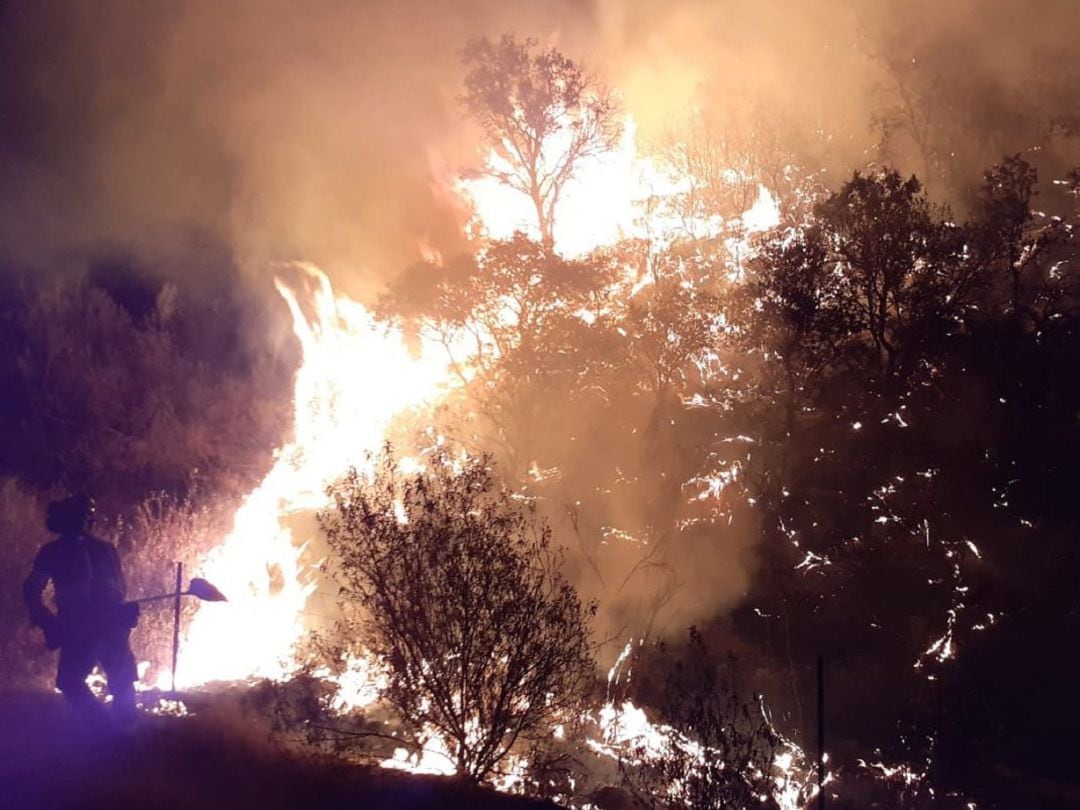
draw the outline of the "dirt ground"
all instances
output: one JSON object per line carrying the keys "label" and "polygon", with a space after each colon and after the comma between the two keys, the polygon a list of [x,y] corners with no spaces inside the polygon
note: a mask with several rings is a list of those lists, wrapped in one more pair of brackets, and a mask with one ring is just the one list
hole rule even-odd
{"label": "dirt ground", "polygon": [[0,695],[0,809],[11,810],[153,808],[157,810],[216,810],[327,808],[342,807],[427,809],[474,808],[481,810],[537,810],[555,805],[478,790],[444,777],[417,777],[325,758],[307,757],[268,742],[264,728],[238,715],[179,717],[142,715],[133,729],[91,728],[75,722],[57,694]]}

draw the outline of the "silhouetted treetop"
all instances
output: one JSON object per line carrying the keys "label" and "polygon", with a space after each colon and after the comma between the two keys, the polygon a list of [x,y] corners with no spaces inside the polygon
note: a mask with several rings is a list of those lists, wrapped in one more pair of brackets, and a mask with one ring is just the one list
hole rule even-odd
{"label": "silhouetted treetop", "polygon": [[540,238],[549,248],[552,244],[557,205],[563,188],[585,159],[613,148],[622,131],[617,104],[612,95],[580,65],[553,48],[539,50],[535,39],[518,40],[511,34],[504,34],[497,43],[484,38],[470,40],[461,54],[466,71],[464,95],[460,98],[468,114],[481,126],[490,147],[498,155],[499,165],[489,166],[483,171],[530,198],[535,209]]}

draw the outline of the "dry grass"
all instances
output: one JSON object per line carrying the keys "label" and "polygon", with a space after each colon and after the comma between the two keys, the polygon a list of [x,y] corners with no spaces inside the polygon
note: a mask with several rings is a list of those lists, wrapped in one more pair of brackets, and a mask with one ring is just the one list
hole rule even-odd
{"label": "dry grass", "polygon": [[0,555],[0,690],[18,688],[45,688],[52,683],[54,656],[46,654],[42,635],[28,621],[22,599],[21,585],[30,568],[39,547],[48,537],[44,527],[44,499],[11,477],[0,479],[0,539],[5,545],[4,553]]}

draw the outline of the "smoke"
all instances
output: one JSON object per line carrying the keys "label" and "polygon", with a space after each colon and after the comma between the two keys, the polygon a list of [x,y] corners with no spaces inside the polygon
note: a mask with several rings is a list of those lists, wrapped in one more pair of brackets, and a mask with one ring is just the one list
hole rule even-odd
{"label": "smoke", "polygon": [[[0,245],[9,263],[47,265],[71,262],[103,244],[118,244],[152,257],[166,256],[194,231],[219,239],[244,263],[260,268],[269,260],[304,258],[368,282],[386,280],[417,255],[418,241],[450,253],[460,247],[461,212],[441,189],[447,178],[475,160],[475,133],[461,117],[459,50],[469,37],[509,30],[536,37],[584,60],[621,93],[646,134],[656,134],[691,106],[706,107],[726,118],[762,117],[797,141],[802,158],[846,169],[877,157],[871,118],[897,105],[897,66],[916,64],[904,78],[915,93],[945,88],[926,105],[966,140],[954,149],[979,167],[999,151],[1050,147],[1051,119],[1076,120],[1079,57],[1068,40],[1080,21],[1080,8],[1067,0],[1044,3],[1036,16],[1017,0],[972,0],[954,4],[849,2],[619,2],[503,3],[496,0],[376,2],[252,0],[166,4],[107,0],[97,3],[9,3],[0,14],[0,156]],[[897,135],[888,156],[909,168],[922,169],[909,136]]]}
{"label": "smoke", "polygon": [[[461,85],[460,48],[471,37],[515,30],[583,60],[622,96],[646,140],[659,137],[696,107],[727,126],[767,131],[808,169],[828,168],[833,181],[867,162],[886,160],[928,177],[936,193],[953,194],[1002,152],[1027,151],[1049,174],[1080,161],[1080,55],[1071,42],[1080,26],[1080,6],[1071,0],[1047,0],[1034,15],[1021,0],[968,0],[957,3],[765,0],[506,3],[502,0],[376,0],[361,3],[344,0],[193,0],[183,4],[72,0],[68,3],[7,3],[0,10],[0,262],[55,270],[78,266],[104,246],[118,246],[151,264],[169,263],[193,241],[224,245],[235,262],[261,273],[274,262],[300,258],[326,267],[341,290],[368,297],[429,245],[448,256],[463,248],[461,206],[445,189],[457,171],[477,161],[477,135],[456,104]],[[746,588],[755,527],[749,526],[729,543],[695,535],[670,552],[672,581],[687,595],[674,612],[683,623],[730,604]],[[610,597],[637,563],[630,559],[610,561],[601,591]],[[612,543],[583,555],[583,560],[616,554]]]}
{"label": "smoke", "polygon": [[1080,56],[1070,42],[1080,21],[1080,7],[1066,0],[1041,3],[1037,14],[1019,0],[965,0],[955,3],[842,0],[818,3],[677,0],[666,4],[624,4],[614,0],[599,0],[604,56],[635,114],[648,132],[665,128],[678,105],[698,107],[725,126],[746,126],[748,119],[783,143],[788,153],[810,170],[826,169],[833,185],[867,162],[885,162],[920,175],[939,199],[961,200],[984,169],[1007,153],[1024,152],[1048,180],[1080,161]]}
{"label": "smoke", "polygon": [[452,16],[433,3],[275,2],[148,4],[111,0],[98,4],[20,4],[6,9],[3,34],[4,202],[0,217],[0,237],[10,261],[30,263],[57,262],[103,244],[120,244],[152,257],[166,255],[191,232],[208,232],[230,246],[244,262],[259,266],[271,259],[303,258],[385,277],[415,255],[418,238],[453,245],[458,229],[455,213],[433,198],[431,161],[452,167],[465,153],[455,96],[458,91],[457,52],[467,37],[485,29],[482,18],[502,27],[492,4],[456,4]]}

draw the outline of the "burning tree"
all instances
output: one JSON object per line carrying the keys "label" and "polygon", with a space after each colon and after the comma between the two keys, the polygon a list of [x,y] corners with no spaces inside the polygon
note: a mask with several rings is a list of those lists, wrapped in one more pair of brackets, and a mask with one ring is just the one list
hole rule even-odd
{"label": "burning tree", "polygon": [[615,272],[596,263],[567,260],[519,232],[512,239],[491,241],[475,256],[462,256],[441,267],[420,263],[409,268],[399,277],[382,303],[384,317],[413,324],[423,336],[445,348],[453,372],[469,405],[461,426],[439,425],[442,432],[465,444],[495,450],[508,475],[517,476],[549,446],[563,416],[552,404],[566,401],[592,369],[584,356],[592,335],[601,330],[596,312],[607,306]]}
{"label": "burning tree", "polygon": [[496,481],[489,457],[458,458],[441,449],[429,456],[426,470],[406,473],[386,447],[369,476],[352,469],[328,490],[335,505],[320,518],[336,560],[334,570],[341,584],[343,618],[335,636],[344,653],[361,644],[385,666],[389,676],[382,696],[417,743],[434,735],[443,739],[458,773],[479,782],[493,774],[518,740],[548,735],[553,719],[575,706],[592,671],[588,621],[592,608],[583,606],[574,589],[559,573],[560,557],[551,547],[549,526],[536,519],[533,508]]}
{"label": "burning tree", "polygon": [[521,43],[511,34],[504,34],[497,44],[485,38],[471,40],[463,50],[462,61],[468,70],[462,102],[469,115],[480,125],[498,161],[490,164],[484,171],[511,188],[528,196],[535,207],[541,240],[550,248],[554,243],[555,209],[564,186],[584,159],[612,150],[622,133],[616,100],[583,67],[551,47],[536,53],[536,40],[528,39]]}

